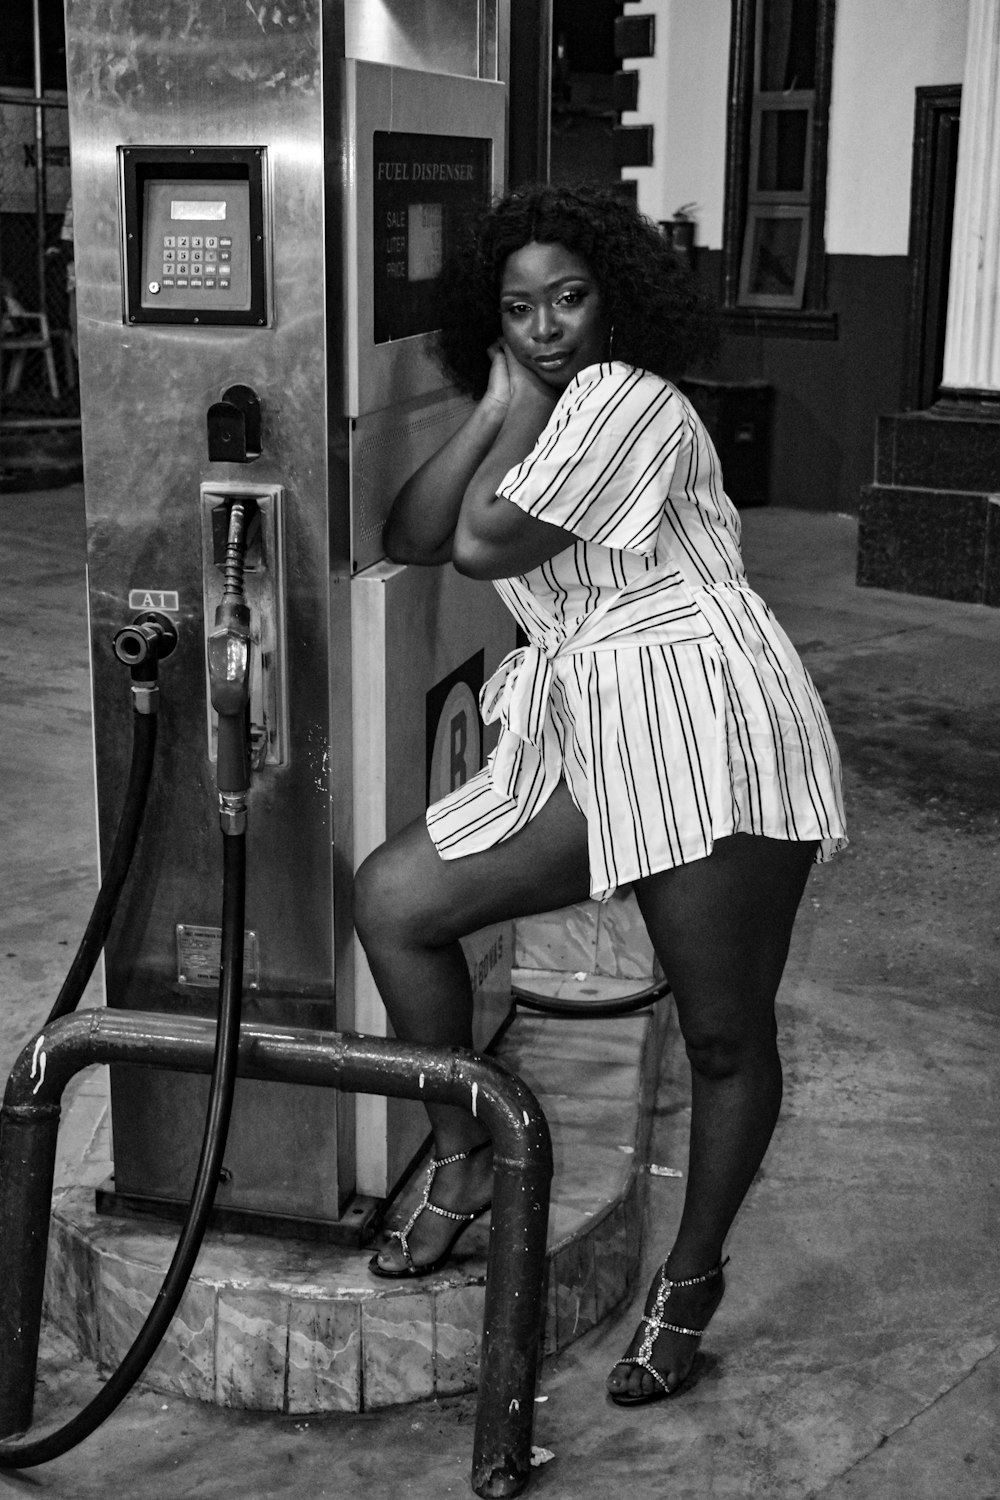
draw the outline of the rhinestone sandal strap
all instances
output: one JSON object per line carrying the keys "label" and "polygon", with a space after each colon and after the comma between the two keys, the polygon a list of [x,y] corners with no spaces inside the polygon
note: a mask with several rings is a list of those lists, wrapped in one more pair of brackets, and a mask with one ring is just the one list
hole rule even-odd
{"label": "rhinestone sandal strap", "polygon": [[667,1275],[665,1265],[661,1270],[661,1278],[652,1310],[641,1319],[645,1326],[642,1342],[636,1360],[646,1368],[651,1360],[654,1343],[662,1330],[669,1331],[690,1337],[701,1338],[705,1330],[694,1329],[666,1322],[663,1316],[668,1299],[674,1289],[705,1283],[720,1275],[727,1261],[723,1261],[704,1274],[672,1281]]}
{"label": "rhinestone sandal strap", "polygon": [[703,1336],[705,1329],[694,1329],[664,1321],[663,1314],[669,1297],[673,1289],[706,1283],[721,1274],[728,1261],[728,1257],[705,1273],[689,1278],[671,1280],[666,1273],[666,1266],[661,1267],[661,1277],[651,1312],[642,1315],[643,1334],[642,1341],[635,1356],[623,1358],[616,1362],[615,1369],[623,1365],[635,1366],[650,1374],[669,1395],[670,1388],[662,1374],[652,1365],[652,1353],[657,1338],[663,1330],[698,1339]]}
{"label": "rhinestone sandal strap", "polygon": [[435,1176],[439,1168],[467,1159],[472,1154],[472,1150],[455,1153],[443,1158],[433,1158],[429,1161],[421,1199],[403,1228],[390,1231],[389,1238],[398,1240],[408,1265],[412,1270],[414,1264],[408,1245],[408,1237],[421,1214],[426,1210],[444,1218],[459,1222],[470,1222],[479,1216],[475,1213],[458,1213],[441,1208],[430,1202],[430,1194]]}
{"label": "rhinestone sandal strap", "polygon": [[452,1154],[443,1158],[431,1158],[429,1165],[429,1169],[432,1175],[440,1167],[452,1164],[467,1159],[473,1154],[472,1150],[468,1150]]}
{"label": "rhinestone sandal strap", "polygon": [[706,1273],[683,1279],[671,1279],[666,1275],[665,1263],[661,1270],[662,1281],[667,1283],[668,1287],[676,1287],[680,1288],[708,1282],[718,1276],[729,1262],[729,1256],[719,1262]]}
{"label": "rhinestone sandal strap", "polygon": [[629,1358],[623,1358],[616,1362],[611,1373],[620,1366],[629,1365],[641,1368],[653,1377],[656,1382],[670,1395],[670,1389],[665,1378],[647,1359],[642,1359],[641,1351],[637,1356]]}

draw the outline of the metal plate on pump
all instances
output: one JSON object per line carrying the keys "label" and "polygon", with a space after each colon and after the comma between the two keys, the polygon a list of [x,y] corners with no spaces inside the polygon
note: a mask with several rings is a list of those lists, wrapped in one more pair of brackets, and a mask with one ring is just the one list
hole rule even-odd
{"label": "metal plate on pump", "polygon": [[344,247],[346,277],[347,413],[354,417],[447,390],[447,380],[434,358],[435,302],[439,272],[467,215],[485,205],[503,186],[506,89],[490,79],[445,76],[349,59],[345,61],[345,126],[348,154],[354,169],[347,186]]}
{"label": "metal plate on pump", "polygon": [[263,147],[148,147],[126,146],[119,149],[123,231],[125,318],[128,323],[154,322],[211,325],[263,325],[266,320]]}
{"label": "metal plate on pump", "polygon": [[[176,927],[177,975],[178,983],[218,991],[221,968],[222,928],[178,923]],[[247,929],[244,934],[243,979],[245,989],[256,990],[259,986],[259,954],[257,932]]]}

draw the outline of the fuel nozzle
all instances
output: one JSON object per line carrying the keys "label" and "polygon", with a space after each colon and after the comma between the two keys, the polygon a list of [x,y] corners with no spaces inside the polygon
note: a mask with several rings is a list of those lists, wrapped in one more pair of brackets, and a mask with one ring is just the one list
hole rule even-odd
{"label": "fuel nozzle", "polygon": [[223,567],[225,593],[215,612],[215,627],[207,639],[210,700],[218,716],[217,779],[224,832],[241,832],[245,819],[245,795],[250,783],[250,743],[249,720],[251,639],[250,634],[250,612],[245,602],[243,581],[249,502],[237,499],[231,506]]}
{"label": "fuel nozzle", "polygon": [[136,617],[131,624],[120,629],[113,638],[113,649],[118,659],[130,668],[134,710],[139,713],[154,714],[158,711],[158,665],[161,660],[171,654],[177,643],[177,630],[169,617],[153,612],[147,612]]}

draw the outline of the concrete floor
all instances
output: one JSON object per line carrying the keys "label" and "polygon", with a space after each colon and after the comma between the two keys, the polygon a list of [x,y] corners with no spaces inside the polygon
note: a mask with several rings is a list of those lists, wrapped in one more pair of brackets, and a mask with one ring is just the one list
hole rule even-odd
{"label": "concrete floor", "polygon": [[[1000,869],[1000,612],[854,587],[855,521],[845,516],[764,510],[744,513],[748,571],[802,651],[824,695],[844,754],[853,846],[832,865],[816,871],[808,888],[779,1002],[787,1101],[770,1154],[730,1238],[729,1291],[705,1341],[698,1382],[677,1401],[626,1413],[604,1400],[603,1377],[628,1338],[640,1300],[542,1367],[534,1442],[553,1456],[537,1468],[529,1493],[545,1497],[779,1497],[783,1500],[995,1500],[1000,1493],[996,1199],[998,950]],[[7,1066],[49,1007],[90,908],[94,867],[86,645],[74,628],[84,585],[81,490],[0,496],[0,705],[8,780],[0,814],[0,894],[2,901],[0,1063]],[[475,1397],[458,1397],[363,1415],[305,1419],[236,1413],[139,1390],[85,1445],[45,1468],[0,1476],[0,1496],[95,1497],[302,1497],[467,1495]],[[60,1336],[46,1332],[37,1407],[41,1427],[66,1418],[95,1391],[95,1373]],[[684,1071],[674,1032],[666,1050],[650,1160],[683,1165],[687,1109]],[[651,1176],[644,1284],[669,1242],[679,1209],[682,1181]]]}

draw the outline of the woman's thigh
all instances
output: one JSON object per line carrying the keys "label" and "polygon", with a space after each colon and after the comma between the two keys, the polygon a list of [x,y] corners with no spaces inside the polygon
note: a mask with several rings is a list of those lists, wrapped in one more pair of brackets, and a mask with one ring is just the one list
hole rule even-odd
{"label": "woman's thigh", "polygon": [[430,838],[423,818],[417,820],[374,852],[359,869],[355,883],[355,921],[362,940],[415,942],[420,946],[441,946],[493,922],[560,908],[586,898],[589,893],[589,866],[586,822],[562,782],[527,826],[506,841],[482,852],[448,860],[442,859]]}
{"label": "woman's thigh", "polygon": [[736,1046],[773,1036],[773,1004],[786,960],[795,916],[815,854],[815,843],[796,843],[739,834],[718,840],[709,857],[662,872],[636,883],[636,896],[647,928],[672,990],[683,1035],[689,1046],[727,1042]]}

